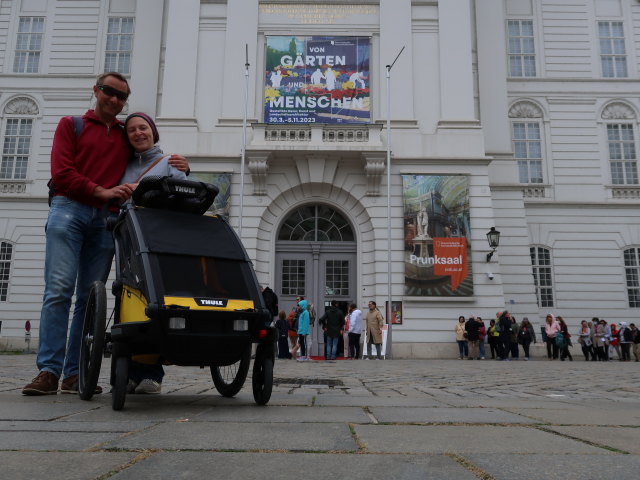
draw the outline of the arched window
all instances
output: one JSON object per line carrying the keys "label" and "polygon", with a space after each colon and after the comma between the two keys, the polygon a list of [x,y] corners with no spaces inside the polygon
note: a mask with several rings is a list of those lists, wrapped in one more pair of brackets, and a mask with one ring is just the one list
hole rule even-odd
{"label": "arched window", "polygon": [[530,184],[543,183],[544,176],[543,171],[542,112],[538,106],[531,102],[526,101],[522,101],[513,105],[509,111],[509,115],[511,122],[512,145],[515,157],[518,163],[519,179],[519,183]]}
{"label": "arched window", "polygon": [[4,241],[0,241],[0,301],[4,303],[7,299],[8,293],[10,269],[11,265],[13,248],[12,244]]}
{"label": "arched window", "polygon": [[553,292],[553,287],[552,270],[550,249],[538,246],[530,247],[530,251],[537,302],[539,307],[554,307]]}
{"label": "arched window", "polygon": [[301,208],[290,214],[281,226],[278,236],[278,240],[295,241],[320,242],[329,242],[354,241],[354,237],[352,229],[348,221],[339,213],[330,207],[323,205],[310,205]]}
{"label": "arched window", "polygon": [[616,102],[607,106],[602,113],[602,118],[605,122],[608,153],[611,175],[611,183],[615,185],[634,185],[639,183],[638,176],[635,126],[636,114],[632,108],[622,102]]}
{"label": "arched window", "polygon": [[2,157],[0,163],[0,180],[23,180],[27,178],[27,170],[31,149],[31,143],[34,119],[39,112],[37,104],[31,99],[27,97],[17,97],[6,104],[3,113],[3,124]]}
{"label": "arched window", "polygon": [[629,248],[624,251],[624,257],[625,273],[627,288],[629,307],[636,308],[640,307],[640,248]]}

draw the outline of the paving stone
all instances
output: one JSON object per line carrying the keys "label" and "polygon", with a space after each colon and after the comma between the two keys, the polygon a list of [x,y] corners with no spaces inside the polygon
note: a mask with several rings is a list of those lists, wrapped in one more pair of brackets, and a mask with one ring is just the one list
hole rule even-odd
{"label": "paving stone", "polygon": [[419,408],[415,407],[395,408],[373,407],[370,411],[378,421],[382,423],[494,423],[521,424],[536,423],[528,418],[518,415],[493,408]]}
{"label": "paving stone", "polygon": [[109,447],[128,449],[135,448],[185,449],[192,450],[247,450],[278,449],[302,451],[356,451],[357,446],[351,435],[348,425],[335,423],[308,423],[303,426],[297,423],[262,423],[202,422],[191,421],[187,422],[165,423],[109,443]]}
{"label": "paving stone", "polygon": [[357,455],[343,454],[338,456],[304,453],[295,455],[295,464],[291,464],[291,454],[266,453],[185,452],[169,452],[155,455],[120,472],[111,478],[115,480],[156,480],[160,478],[214,478],[211,473],[215,471],[215,478],[227,479],[260,480],[271,478],[282,480],[326,480],[329,472],[342,478],[373,478],[403,480],[441,480],[445,478],[460,480],[476,480],[475,476],[451,458],[442,455],[416,456],[402,456]]}
{"label": "paving stone", "polygon": [[121,433],[97,432],[75,432],[71,434],[68,432],[47,431],[41,432],[4,431],[0,436],[0,450],[40,450],[53,451],[57,450],[64,451],[81,451],[95,448],[100,446],[106,442],[111,441],[119,437]]}
{"label": "paving stone", "polygon": [[302,423],[315,422],[324,422],[371,423],[370,419],[361,407],[321,407],[315,408],[300,406],[270,406],[266,408],[259,406],[240,406],[236,407],[216,407],[208,410],[197,417],[197,421],[214,421],[263,422],[283,422],[290,423],[294,420]]}
{"label": "paving stone", "polygon": [[124,433],[144,429],[156,424],[156,422],[124,421],[125,422],[91,422],[66,420],[50,421],[21,421],[0,421],[0,432],[13,431],[31,431],[54,432],[115,432]]}
{"label": "paving stone", "polygon": [[402,426],[390,425],[355,425],[356,436],[365,444],[367,452],[404,453],[445,453],[449,452],[468,453],[494,453],[499,446],[500,451],[511,453],[606,453],[606,451],[586,444],[532,428],[519,427],[483,426],[422,426],[406,425]]}
{"label": "paving stone", "polygon": [[416,397],[385,397],[369,395],[365,397],[349,395],[344,396],[330,395],[324,395],[316,397],[315,405],[322,406],[349,406],[372,407],[376,406],[385,407],[434,407],[438,406],[443,407],[447,406],[444,402],[435,400],[429,397],[424,396]]}
{"label": "paving stone", "polygon": [[577,426],[550,426],[545,428],[551,430],[576,438],[580,439],[634,454],[640,455],[640,428],[618,427]]}
{"label": "paving stone", "polygon": [[640,426],[640,409],[625,407],[617,405],[613,409],[611,403],[608,408],[595,409],[590,407],[578,407],[529,409],[513,408],[508,408],[509,411],[521,414],[545,423],[564,425],[603,425]]}
{"label": "paving stone", "polygon": [[136,453],[106,452],[15,452],[0,452],[0,471],[4,479],[84,480],[104,477],[108,473],[126,464],[136,457]]}
{"label": "paving stone", "polygon": [[545,455],[537,454],[516,456],[495,453],[489,456],[485,455],[464,455],[465,458],[492,476],[495,480],[513,480],[515,471],[518,478],[532,480],[547,480],[554,478],[565,480],[637,480],[640,467],[640,457],[627,455],[597,455],[593,454],[585,455]]}

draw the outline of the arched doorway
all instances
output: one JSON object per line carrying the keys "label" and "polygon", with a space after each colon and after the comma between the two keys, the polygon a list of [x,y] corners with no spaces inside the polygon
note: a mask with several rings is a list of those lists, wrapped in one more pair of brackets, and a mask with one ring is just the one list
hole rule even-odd
{"label": "arched doorway", "polygon": [[[342,214],[332,207],[320,203],[301,207],[289,214],[279,227],[276,246],[276,265],[275,286],[279,299],[280,308],[288,313],[294,306],[296,296],[301,295],[314,304],[318,320],[323,315],[326,307],[333,300],[337,300],[346,313],[346,306],[357,298],[356,292],[357,276],[356,254],[357,250],[354,231],[350,223]],[[323,355],[324,349],[323,335],[317,321],[311,332],[311,355]]]}

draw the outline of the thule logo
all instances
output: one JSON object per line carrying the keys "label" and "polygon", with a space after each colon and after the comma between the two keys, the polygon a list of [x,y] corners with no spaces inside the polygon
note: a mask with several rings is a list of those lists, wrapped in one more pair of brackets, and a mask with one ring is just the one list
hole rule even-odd
{"label": "thule logo", "polygon": [[228,299],[222,299],[200,298],[195,298],[196,303],[200,306],[219,307],[226,307]]}
{"label": "thule logo", "polygon": [[195,194],[196,192],[195,188],[176,185],[175,188],[176,192],[191,194]]}

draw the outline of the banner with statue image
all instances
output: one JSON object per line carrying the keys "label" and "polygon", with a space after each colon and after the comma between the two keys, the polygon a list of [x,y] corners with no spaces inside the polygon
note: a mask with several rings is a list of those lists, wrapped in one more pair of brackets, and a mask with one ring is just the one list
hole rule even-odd
{"label": "banner with statue image", "polygon": [[264,122],[272,124],[308,124],[315,123],[338,124],[371,123],[369,77],[370,37],[337,37],[267,36],[266,41],[266,66],[264,74]]}
{"label": "banner with statue image", "polygon": [[405,296],[422,297],[464,297],[473,295],[470,234],[469,177],[464,175],[402,175],[403,183],[404,233]]}

